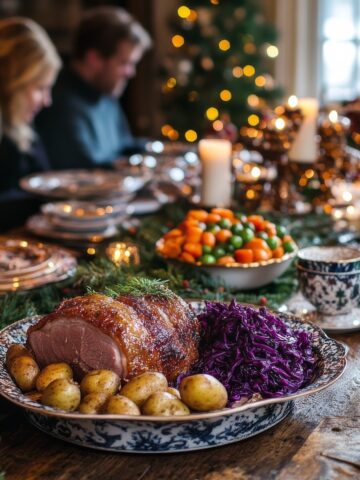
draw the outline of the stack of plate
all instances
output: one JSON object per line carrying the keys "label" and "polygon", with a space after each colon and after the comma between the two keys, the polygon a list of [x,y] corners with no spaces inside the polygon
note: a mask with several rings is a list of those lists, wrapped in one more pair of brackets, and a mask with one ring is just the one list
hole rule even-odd
{"label": "stack of plate", "polygon": [[0,294],[4,294],[13,291],[27,290],[42,286],[47,284],[61,281],[71,276],[75,273],[77,262],[73,255],[68,251],[58,247],[43,244],[20,239],[7,239],[5,238],[0,241]]}

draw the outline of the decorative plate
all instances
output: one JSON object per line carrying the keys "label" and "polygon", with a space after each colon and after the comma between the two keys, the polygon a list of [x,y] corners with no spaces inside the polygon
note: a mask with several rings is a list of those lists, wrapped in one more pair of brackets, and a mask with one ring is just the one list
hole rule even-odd
{"label": "decorative plate", "polygon": [[23,178],[20,181],[20,187],[31,193],[57,198],[73,198],[108,197],[112,195],[125,196],[128,201],[135,192],[142,188],[149,179],[149,174],[143,173],[137,176],[124,176],[124,174],[119,172],[103,170],[78,170],[74,170],[52,171],[48,172],[33,174]]}
{"label": "decorative plate", "polygon": [[[261,287],[270,283],[286,271],[297,254],[297,249],[294,252],[285,254],[280,258],[273,258],[267,261],[255,262],[246,264],[238,263],[231,263],[223,265],[219,265],[213,264],[209,265],[205,265],[198,262],[194,264],[182,261],[182,260],[165,257],[158,251],[160,256],[170,262],[179,263],[195,268],[199,268],[203,271],[209,274],[212,278],[217,279],[225,286],[233,290],[248,290]],[[157,251],[164,240],[160,239],[156,245]]]}
{"label": "decorative plate", "polygon": [[42,269],[46,267],[51,255],[49,249],[42,244],[42,243],[20,239],[3,238],[0,242],[0,277],[5,278],[28,274]]}
{"label": "decorative plate", "polygon": [[[303,329],[313,334],[313,343],[318,355],[319,374],[312,384],[300,389],[297,393],[279,398],[267,399],[208,413],[197,413],[179,417],[167,417],[104,415],[86,415],[78,413],[68,413],[43,406],[27,398],[14,383],[4,365],[7,349],[13,343],[25,343],[27,329],[37,321],[40,317],[28,317],[7,327],[0,332],[0,394],[11,402],[23,408],[30,422],[44,432],[66,441],[88,447],[116,452],[149,453],[170,453],[203,449],[232,443],[252,436],[271,428],[282,420],[291,412],[293,399],[318,392],[332,384],[342,375],[346,367],[345,346],[326,336],[320,328],[291,315],[278,314],[286,323],[293,327]],[[204,302],[191,302],[194,309],[199,311],[204,307]]]}

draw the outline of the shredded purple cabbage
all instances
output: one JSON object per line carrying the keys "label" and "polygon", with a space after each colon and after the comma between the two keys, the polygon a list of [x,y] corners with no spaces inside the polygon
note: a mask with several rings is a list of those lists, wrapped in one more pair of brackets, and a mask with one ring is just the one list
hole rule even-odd
{"label": "shredded purple cabbage", "polygon": [[207,373],[218,379],[227,389],[229,397],[229,405],[244,399],[250,399],[257,394],[264,398],[278,397],[295,392],[311,381],[316,369],[316,359],[311,342],[311,334],[301,330],[295,331],[288,326],[279,318],[264,308],[256,309],[249,306],[244,306],[233,301],[229,304],[210,302],[206,302],[206,311],[199,316],[202,329],[202,338],[200,343],[199,360],[195,366],[192,373]]}

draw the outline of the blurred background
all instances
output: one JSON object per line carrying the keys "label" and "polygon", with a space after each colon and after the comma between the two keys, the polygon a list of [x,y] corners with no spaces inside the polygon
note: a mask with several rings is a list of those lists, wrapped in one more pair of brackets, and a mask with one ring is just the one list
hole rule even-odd
{"label": "blurred background", "polygon": [[272,106],[290,95],[318,97],[323,104],[353,101],[358,96],[360,87],[359,65],[360,59],[360,0],[203,0],[183,2],[176,0],[106,0],[0,0],[0,16],[24,15],[32,18],[45,27],[65,60],[68,54],[72,31],[84,10],[95,6],[107,4],[122,6],[132,13],[152,35],[155,44],[139,66],[138,75],[132,81],[123,100],[134,133],[152,137],[193,142],[209,129],[222,130],[230,120],[238,128],[245,124],[256,125],[258,112],[262,111],[266,103]]}

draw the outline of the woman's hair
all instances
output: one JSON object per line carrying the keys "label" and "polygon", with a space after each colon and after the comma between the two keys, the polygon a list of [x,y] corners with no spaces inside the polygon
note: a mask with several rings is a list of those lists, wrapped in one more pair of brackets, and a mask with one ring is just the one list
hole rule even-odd
{"label": "woman's hair", "polygon": [[30,85],[39,81],[50,72],[57,72],[61,65],[61,60],[53,44],[44,29],[32,20],[19,17],[13,17],[0,20],[0,136],[3,132],[11,137],[21,150],[28,150],[34,137],[34,133],[30,125],[26,124],[21,117],[25,100],[25,89]]}
{"label": "woman's hair", "polygon": [[128,12],[121,8],[109,6],[104,6],[91,9],[85,13],[74,34],[73,43],[73,57],[76,59],[82,59],[88,50],[93,49],[97,50],[104,58],[108,58],[115,54],[119,43],[125,41],[132,43],[137,46],[141,47],[144,52],[150,48],[152,44],[151,38],[149,34]]}

